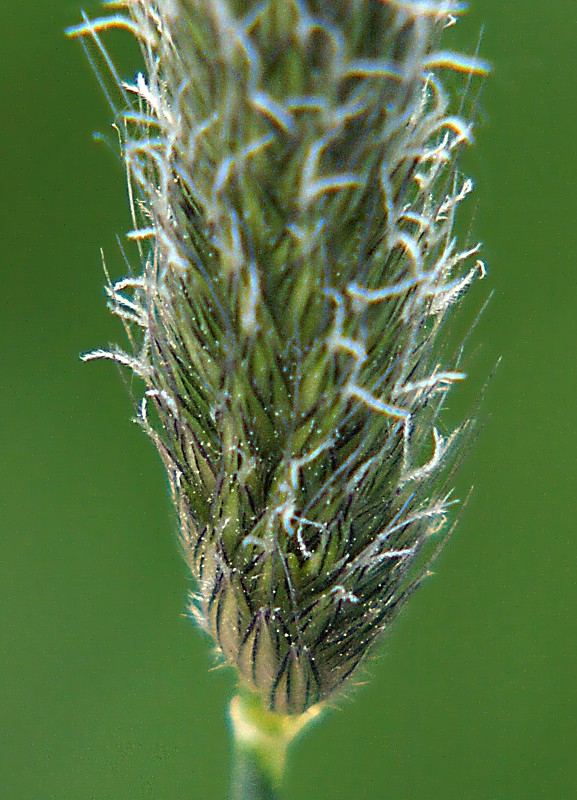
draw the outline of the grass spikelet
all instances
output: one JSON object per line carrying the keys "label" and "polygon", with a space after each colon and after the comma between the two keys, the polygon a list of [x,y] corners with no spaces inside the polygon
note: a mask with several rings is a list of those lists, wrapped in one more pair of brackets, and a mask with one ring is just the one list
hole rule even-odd
{"label": "grass spikelet", "polygon": [[[113,104],[128,176],[135,240],[142,258],[141,273],[108,286],[110,308],[128,327],[131,350],[96,351],[88,358],[110,358],[133,370],[145,385],[137,416],[163,457],[179,519],[182,551],[196,586],[189,613],[213,638],[223,659],[238,669],[241,685],[258,694],[268,709],[283,715],[298,715],[340,692],[424,576],[445,536],[445,526],[452,504],[451,479],[469,422],[457,431],[445,430],[441,414],[444,397],[465,375],[445,346],[448,322],[475,278],[485,275],[478,244],[459,246],[453,231],[456,212],[474,187],[457,169],[458,153],[473,140],[473,128],[454,89],[487,69],[481,60],[447,51],[441,43],[444,28],[454,23],[463,4],[448,1],[350,0],[129,0],[109,5],[109,15],[71,30],[97,52],[117,87]],[[126,28],[140,43],[145,69],[130,84],[121,82],[102,46],[100,34],[116,26]]]}

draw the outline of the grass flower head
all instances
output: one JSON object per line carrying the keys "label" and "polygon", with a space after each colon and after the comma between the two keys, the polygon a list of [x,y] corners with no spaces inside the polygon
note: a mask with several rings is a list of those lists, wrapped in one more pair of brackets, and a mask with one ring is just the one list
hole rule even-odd
{"label": "grass flower head", "polygon": [[[240,682],[277,714],[296,715],[340,693],[425,574],[445,538],[444,527],[453,502],[450,483],[468,421],[458,431],[445,430],[441,410],[448,391],[465,377],[457,354],[447,348],[447,323],[472,282],[485,273],[477,244],[458,245],[454,233],[454,215],[473,187],[457,166],[459,153],[472,141],[472,123],[463,112],[463,87],[486,68],[478,59],[445,50],[441,37],[462,10],[461,3],[435,0],[128,0],[110,5],[108,16],[81,24],[73,31],[99,52],[117,83],[117,119],[128,178],[135,241],[141,256],[141,273],[108,285],[110,308],[126,324],[131,348],[90,353],[127,365],[145,384],[137,416],[163,458],[178,513],[181,549],[195,583],[189,613],[213,639],[224,660],[237,668]],[[141,45],[145,68],[130,85],[120,81],[99,37],[105,29],[120,26],[131,32]]]}

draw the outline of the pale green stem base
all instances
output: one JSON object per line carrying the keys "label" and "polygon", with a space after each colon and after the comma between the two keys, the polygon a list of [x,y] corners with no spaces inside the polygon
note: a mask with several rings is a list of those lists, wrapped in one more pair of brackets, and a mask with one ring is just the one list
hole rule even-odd
{"label": "pale green stem base", "polygon": [[230,711],[234,744],[232,780],[230,800],[278,800],[278,792],[285,769],[288,747],[298,734],[322,713],[322,706],[315,706],[300,716],[286,716],[273,713],[264,708],[257,696],[241,692],[231,700]]}
{"label": "pale green stem base", "polygon": [[240,748],[236,748],[234,756],[230,800],[278,800],[279,796],[277,790],[254,754],[249,751]]}

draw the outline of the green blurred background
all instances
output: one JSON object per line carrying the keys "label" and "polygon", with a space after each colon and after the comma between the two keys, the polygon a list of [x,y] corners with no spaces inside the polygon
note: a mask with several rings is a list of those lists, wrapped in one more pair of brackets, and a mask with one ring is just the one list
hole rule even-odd
{"label": "green blurred background", "polygon": [[[91,141],[92,131],[107,131],[110,115],[77,43],[64,41],[63,27],[80,19],[74,0],[10,4],[3,0],[0,102],[2,288],[0,386],[0,521],[0,799],[7,800],[215,800],[226,796],[230,742],[222,717],[233,686],[231,673],[213,668],[209,644],[181,616],[187,581],[172,534],[174,526],[162,469],[150,443],[131,420],[131,402],[116,369],[110,364],[81,365],[77,354],[122,336],[105,309],[99,249],[102,245],[113,275],[124,273],[115,238],[130,227],[122,171],[104,146]],[[483,54],[496,66],[483,94],[483,119],[477,145],[465,164],[477,181],[475,231],[482,240],[495,296],[474,335],[469,366],[479,387],[500,355],[504,358],[480,411],[485,426],[459,477],[460,496],[476,485],[458,531],[437,565],[436,576],[414,597],[370,671],[373,679],[296,746],[286,789],[286,800],[513,800],[566,800],[576,797],[577,509],[575,483],[577,364],[577,226],[576,222],[577,6],[574,1],[478,0],[455,36],[472,49],[484,22]],[[456,418],[474,393],[467,388],[450,404]],[[125,75],[131,77],[139,62],[127,51]],[[481,287],[469,304],[471,319],[484,294]]]}

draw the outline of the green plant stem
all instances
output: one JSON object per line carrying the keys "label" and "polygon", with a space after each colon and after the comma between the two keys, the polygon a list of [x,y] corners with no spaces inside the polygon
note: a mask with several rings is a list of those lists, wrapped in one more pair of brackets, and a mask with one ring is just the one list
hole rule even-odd
{"label": "green plant stem", "polygon": [[263,767],[262,763],[255,753],[244,747],[235,747],[232,777],[231,794],[230,800],[278,800],[279,796],[276,788],[271,781],[271,777]]}
{"label": "green plant stem", "polygon": [[266,709],[257,696],[240,691],[232,700],[230,706],[230,717],[233,735],[233,763],[230,800],[278,800],[280,787],[285,770],[287,752],[290,745],[297,735],[321,713],[321,707],[315,706],[302,715],[297,716],[279,715]]}

